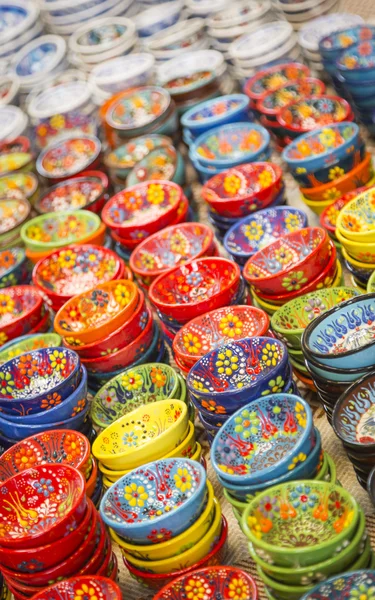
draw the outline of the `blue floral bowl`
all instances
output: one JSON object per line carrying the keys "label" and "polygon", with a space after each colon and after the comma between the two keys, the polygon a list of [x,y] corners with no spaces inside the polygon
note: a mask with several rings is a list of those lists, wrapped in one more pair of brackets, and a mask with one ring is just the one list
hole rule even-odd
{"label": "blue floral bowl", "polygon": [[375,345],[375,294],[369,294],[356,297],[342,303],[319,316],[307,326],[302,337],[302,349],[307,359],[311,356],[324,367],[325,365],[341,369],[356,369],[360,370],[374,364],[373,349]]}
{"label": "blue floral bowl", "polygon": [[342,53],[336,62],[336,66],[339,72],[344,78],[346,81],[359,83],[363,80],[367,81],[375,79],[375,44],[371,41],[364,41],[354,46]]}
{"label": "blue floral bowl", "polygon": [[272,394],[266,397],[255,400],[235,413],[221,428],[214,441],[211,451],[211,459],[213,467],[223,480],[240,485],[255,485],[267,482],[271,476],[275,479],[286,473],[295,462],[296,457],[302,454],[307,456],[311,452],[315,439],[311,409],[305,400],[291,394]]}
{"label": "blue floral bowl", "polygon": [[235,259],[239,258],[246,261],[249,257],[262,248],[287,233],[301,229],[307,226],[307,216],[304,211],[290,207],[278,207],[262,210],[246,217],[235,223],[227,233],[224,239],[224,244],[225,248]]}
{"label": "blue floral bowl", "polygon": [[186,530],[196,521],[203,509],[206,496],[206,472],[200,463],[187,459],[178,458],[155,461],[132,471],[114,484],[106,493],[101,501],[100,512],[104,522],[118,533],[122,538],[131,543],[143,545],[147,545],[155,536],[155,532],[168,532],[168,538],[174,537]]}
{"label": "blue floral bowl", "polygon": [[339,58],[343,51],[348,50],[349,48],[354,46],[363,40],[371,40],[374,36],[374,28],[369,26],[363,26],[359,26],[346,28],[339,31],[335,31],[324,37],[319,42],[319,51],[322,57],[327,60],[333,62]]}
{"label": "blue floral bowl", "polygon": [[80,370],[80,382],[76,389],[66,398],[60,401],[57,395],[52,395],[48,403],[42,412],[28,415],[16,416],[0,413],[3,418],[15,424],[35,425],[36,424],[49,424],[53,422],[60,421],[71,418],[75,416],[84,409],[87,403],[87,371],[82,364]]}
{"label": "blue floral bowl", "polygon": [[200,135],[213,127],[220,126],[231,123],[249,120],[249,98],[244,94],[230,94],[200,103],[183,114],[181,120],[181,124],[194,137]]}
{"label": "blue floral bowl", "polygon": [[345,597],[349,600],[371,600],[375,595],[375,570],[361,570],[344,573],[341,573],[319,584],[301,597],[301,600],[325,600],[329,597],[329,600],[344,600]]}
{"label": "blue floral bowl", "polygon": [[198,360],[190,370],[186,380],[189,391],[194,397],[196,407],[198,403],[204,407],[208,401],[213,400],[216,402],[214,413],[219,414],[231,414],[252,400],[276,391],[282,391],[290,376],[290,369],[287,351],[283,343],[273,338],[265,337],[252,337],[237,341],[230,342],[208,353]]}
{"label": "blue floral bowl", "polygon": [[80,377],[80,360],[77,353],[62,347],[55,348],[44,348],[20,355],[12,359],[0,366],[0,411],[6,413],[15,415],[28,415],[42,412],[49,406],[52,401],[64,400],[77,388]]}

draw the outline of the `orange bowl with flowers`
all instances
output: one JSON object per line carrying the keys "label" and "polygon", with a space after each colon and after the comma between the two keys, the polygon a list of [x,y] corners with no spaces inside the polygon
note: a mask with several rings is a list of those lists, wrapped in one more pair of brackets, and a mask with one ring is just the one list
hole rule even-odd
{"label": "orange bowl with flowers", "polygon": [[78,295],[67,301],[55,316],[54,325],[55,330],[72,346],[77,346],[93,342],[112,333],[132,315],[138,302],[139,294],[137,287],[132,281],[124,280],[115,280],[98,285],[91,290]]}
{"label": "orange bowl with flowers", "polygon": [[24,335],[38,325],[45,313],[45,309],[42,297],[40,293],[35,287],[27,285],[18,285],[0,290],[0,346],[11,339]]}

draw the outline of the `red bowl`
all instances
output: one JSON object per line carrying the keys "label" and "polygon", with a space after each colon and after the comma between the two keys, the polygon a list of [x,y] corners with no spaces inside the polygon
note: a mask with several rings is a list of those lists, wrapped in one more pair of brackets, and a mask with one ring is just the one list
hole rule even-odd
{"label": "red bowl", "polygon": [[83,365],[92,373],[105,373],[118,370],[122,368],[124,369],[138,359],[140,355],[144,353],[152,341],[154,332],[153,327],[153,320],[151,310],[147,308],[148,319],[146,325],[137,338],[127,345],[117,351],[98,358],[85,359],[81,359]]}
{"label": "red bowl", "polygon": [[167,574],[153,574],[144,572],[137,569],[133,566],[123,557],[123,561],[126,567],[129,571],[132,577],[146,586],[154,590],[159,590],[164,586],[168,584],[178,577],[184,576],[198,569],[211,566],[220,565],[223,563],[225,557],[226,547],[226,543],[228,535],[228,526],[224,515],[222,518],[223,524],[220,539],[218,540],[209,554],[194,565],[185,569]]}
{"label": "red bowl", "polygon": [[[292,82],[292,89],[290,88],[291,84],[290,81],[276,90],[272,90],[266,93],[263,97],[256,105],[257,110],[268,117],[268,118],[276,121],[276,115],[285,105],[302,97],[321,94],[325,93],[326,86],[320,79],[309,77],[307,77],[300,80],[301,81]],[[289,87],[289,94],[288,91],[288,85]]]}
{"label": "red bowl", "polygon": [[243,270],[243,276],[256,292],[272,296],[300,290],[304,286],[319,276],[324,269],[330,254],[330,238],[324,229],[317,227],[308,227],[285,235],[254,254],[246,263]]}
{"label": "red bowl", "polygon": [[183,192],[180,186],[172,182],[165,181],[156,182],[144,182],[128,188],[118,193],[109,200],[102,211],[102,219],[109,228],[122,237],[140,241],[155,232],[170,224],[176,218],[179,205],[183,197]]}
{"label": "red bowl", "polygon": [[49,309],[46,309],[45,313],[38,325],[28,332],[28,334],[42,333],[46,333],[49,329],[51,324],[52,318],[51,313]]}
{"label": "red bowl", "polygon": [[292,81],[298,81],[303,78],[310,76],[310,69],[306,66],[297,62],[286,61],[285,63],[275,65],[261,70],[247,81],[243,92],[253,101],[259,101],[270,91],[275,90],[286,85],[288,83]]}
{"label": "red bowl", "polygon": [[151,285],[149,291],[150,301],[165,315],[172,318],[181,323],[192,319],[201,314],[219,307],[229,305],[235,296],[240,284],[240,268],[235,262],[219,257],[217,258],[199,258],[159,276]]}
{"label": "red bowl", "polygon": [[[311,96],[302,98],[289,104],[280,110],[277,116],[277,121],[287,132],[302,133],[331,123],[352,120],[351,108],[348,102],[339,96],[323,95],[319,96]],[[326,102],[335,104],[335,111],[332,113],[317,107],[317,103],[322,105]],[[300,105],[306,105],[309,114],[307,115],[300,110]]]}
{"label": "red bowl", "polygon": [[350,201],[362,192],[368,190],[370,186],[366,185],[355,189],[344,194],[333,202],[331,205],[324,209],[324,210],[320,216],[320,225],[327,230],[330,234],[335,235],[337,216],[341,209]]}
{"label": "red bowl", "polygon": [[118,585],[108,578],[95,575],[96,576],[78,576],[63,582],[59,582],[41,591],[33,597],[37,600],[60,600],[63,598],[82,598],[82,600],[86,598],[94,598],[109,600],[122,600],[122,593]]}
{"label": "red bowl", "polygon": [[[0,507],[0,518],[2,525],[0,529],[0,546],[19,549],[32,548],[51,543],[63,537],[70,528],[81,522],[85,514],[87,506],[87,501],[85,493],[85,480],[82,474],[76,469],[67,465],[50,464],[45,466],[37,465],[27,471],[15,475],[0,486],[0,492],[2,500]],[[48,511],[45,502],[48,497],[50,507]],[[46,481],[52,480],[50,485]]]}
{"label": "red bowl", "polygon": [[24,136],[20,136],[9,142],[2,142],[0,145],[0,154],[10,154],[15,152],[18,153],[29,153],[31,145],[29,138]]}
{"label": "red bowl", "polygon": [[28,285],[16,285],[18,286],[0,289],[0,343],[4,344],[7,340],[27,334],[31,330],[39,325],[45,310],[42,297],[40,293],[35,287]]}
{"label": "red bowl", "polygon": [[63,339],[63,345],[72,350],[76,351],[82,359],[100,358],[104,356],[113,353],[117,348],[122,348],[132,342],[139,336],[143,329],[147,324],[149,315],[145,301],[144,293],[139,289],[139,300],[134,312],[128,320],[112,333],[105,337],[93,343],[76,347],[71,346]]}
{"label": "red bowl", "polygon": [[203,187],[201,193],[203,198],[210,206],[213,211],[225,217],[236,217],[240,218],[266,207],[274,201],[282,188],[282,169],[277,165],[267,162],[257,162],[249,164],[241,165],[221,172],[208,180]]}

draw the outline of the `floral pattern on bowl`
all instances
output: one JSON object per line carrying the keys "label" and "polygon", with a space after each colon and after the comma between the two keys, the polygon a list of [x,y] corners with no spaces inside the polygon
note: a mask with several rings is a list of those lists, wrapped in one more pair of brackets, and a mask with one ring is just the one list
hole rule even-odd
{"label": "floral pattern on bowl", "polygon": [[22,285],[4,288],[0,290],[0,345],[4,344],[9,338],[13,338],[26,333],[37,326],[44,314],[44,308],[41,296],[37,289],[31,286]]}
{"label": "floral pattern on bowl", "polygon": [[96,200],[103,194],[104,190],[103,186],[99,178],[90,177],[84,178],[77,178],[58,184],[51,189],[37,201],[36,206],[38,212],[45,213],[63,211],[73,211],[85,208]]}
{"label": "floral pattern on bowl", "polygon": [[47,333],[43,334],[32,334],[17,338],[6,344],[0,351],[0,365],[22,354],[28,353],[34,350],[51,347],[57,347],[61,345],[61,337],[55,333]]}
{"label": "floral pattern on bowl", "polygon": [[0,178],[0,197],[6,197],[11,198],[14,191],[21,191],[24,196],[28,199],[31,198],[36,191],[38,187],[38,181],[36,176],[32,173],[21,173],[23,172],[5,175]]}
{"label": "floral pattern on bowl", "polygon": [[373,570],[362,571],[343,573],[331,578],[319,584],[301,598],[301,600],[322,600],[325,598],[332,600],[343,600],[344,597],[353,600],[370,599],[375,593],[375,576]]}
{"label": "floral pattern on bowl", "polygon": [[127,130],[135,129],[144,127],[157,120],[165,113],[169,106],[170,102],[170,97],[167,91],[162,88],[150,86],[136,89],[122,94],[122,96],[112,103],[106,115],[107,123],[111,126],[118,129]]}
{"label": "floral pattern on bowl", "polygon": [[375,219],[373,213],[375,205],[375,197],[374,188],[370,189],[361,193],[356,195],[352,200],[344,205],[338,216],[336,226],[340,231],[343,236],[355,241],[372,242],[375,237]]}
{"label": "floral pattern on bowl", "polygon": [[350,386],[339,399],[335,406],[333,420],[334,428],[336,433],[343,442],[354,449],[364,449],[367,445],[371,451],[375,445],[375,427],[374,423],[375,409],[375,378],[373,373],[362,378],[357,382]]}
{"label": "floral pattern on bowl", "polygon": [[341,54],[337,61],[337,69],[345,75],[349,71],[358,71],[364,73],[364,79],[369,79],[367,71],[372,71],[375,67],[375,45],[373,41],[366,40],[359,43]]}
{"label": "floral pattern on bowl", "polygon": [[174,180],[175,175],[177,172],[177,166],[179,161],[179,157],[177,152],[173,146],[164,146],[152,151],[144,158],[136,164],[128,176],[127,181],[127,186],[135,185],[138,183],[146,181],[163,180]]}
{"label": "floral pattern on bowl", "polygon": [[[25,261],[25,252],[23,248],[18,246],[4,250],[0,250],[0,287],[4,287],[4,276],[15,270],[18,267]],[[12,285],[11,281],[9,281],[8,285]],[[13,283],[17,283],[16,281]]]}
{"label": "floral pattern on bowl", "polygon": [[89,211],[80,210],[73,212],[67,212],[51,213],[33,218],[22,227],[21,236],[27,246],[33,247],[37,252],[46,249],[64,246],[83,240],[98,230],[101,222],[99,217]]}
{"label": "floral pattern on bowl", "polygon": [[335,200],[332,204],[325,209],[321,215],[320,220],[321,226],[325,228],[331,234],[335,234],[336,227],[338,215],[342,208],[358,195],[367,190],[369,186],[363,186],[348,192]]}
{"label": "floral pattern on bowl", "polygon": [[325,90],[325,84],[318,79],[308,77],[298,81],[289,83],[282,87],[267,93],[259,102],[257,106],[259,111],[269,116],[271,115],[275,116],[281,108],[294,101],[298,100],[303,97],[314,95],[324,94]]}
{"label": "floral pattern on bowl", "polygon": [[125,370],[100,389],[93,399],[91,411],[92,417],[95,423],[104,428],[126,414],[141,406],[169,398],[175,398],[179,384],[176,372],[168,365],[152,363],[131,368]]}
{"label": "floral pattern on bowl", "polygon": [[104,159],[106,166],[111,169],[132,169],[135,165],[146,157],[152,151],[160,147],[169,146],[171,142],[170,138],[160,135],[143,136],[135,139],[109,152]]}
{"label": "floral pattern on bowl", "polygon": [[278,121],[286,130],[295,132],[308,131],[327,124],[344,121],[349,117],[351,109],[347,101],[339,97],[324,95],[320,96],[314,96],[307,98],[303,98],[283,108],[277,116]]}
{"label": "floral pattern on bowl", "polygon": [[28,169],[29,165],[32,160],[32,154],[25,152],[12,152],[14,153],[0,155],[0,175],[3,176],[7,174],[9,175],[15,172]]}
{"label": "floral pattern on bowl", "polygon": [[101,146],[100,141],[95,137],[84,136],[70,138],[58,141],[42,151],[37,160],[37,169],[40,175],[44,176],[51,179],[67,178],[82,171],[87,170],[97,159],[101,150]]}
{"label": "floral pattern on bowl", "polygon": [[215,73],[208,70],[198,70],[193,73],[179,76],[166,81],[163,85],[165,88],[173,96],[190,92],[206,85],[212,81],[215,77]]}
{"label": "floral pattern on bowl", "polygon": [[253,77],[249,79],[244,88],[245,93],[253,100],[261,100],[269,91],[273,91],[290,83],[290,81],[299,81],[304,78],[309,77],[310,71],[308,67],[302,64],[288,62],[288,63],[276,65],[263,70],[262,70]]}
{"label": "floral pattern on bowl", "polygon": [[55,583],[53,586],[45,588],[42,592],[37,592],[35,598],[38,600],[70,600],[78,598],[80,599],[89,598],[101,600],[121,600],[122,596],[122,592],[116,583],[109,578],[95,575],[89,576],[79,576]]}
{"label": "floral pattern on bowl", "polygon": [[0,199],[0,236],[9,232],[23,223],[29,216],[31,209],[29,202],[27,200],[17,199]]}

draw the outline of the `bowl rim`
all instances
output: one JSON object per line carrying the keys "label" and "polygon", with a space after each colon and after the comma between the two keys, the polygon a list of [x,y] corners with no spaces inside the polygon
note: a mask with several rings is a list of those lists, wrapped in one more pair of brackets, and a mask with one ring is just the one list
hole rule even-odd
{"label": "bowl rim", "polygon": [[65,186],[69,186],[80,181],[95,180],[99,180],[102,187],[102,190],[99,196],[90,202],[84,205],[80,210],[88,210],[88,208],[100,200],[106,192],[109,184],[109,180],[106,174],[100,171],[94,170],[88,170],[77,173],[77,174],[56,183],[44,190],[37,199],[34,205],[35,210],[38,212],[38,216],[49,214],[52,212],[62,212],[60,211],[41,211],[40,208],[42,201],[48,196],[60,188]]}
{"label": "bowl rim", "polygon": [[[347,576],[371,574],[374,578],[374,572],[370,564],[367,568],[354,571],[350,571],[339,574],[329,576],[329,578],[317,584],[305,594],[301,598],[301,600],[308,600],[311,598],[311,594],[319,592],[320,588],[326,584],[339,579],[340,577],[344,578]],[[359,556],[357,559],[358,560]]]}
{"label": "bowl rim", "polygon": [[[349,103],[343,98],[339,96],[331,94],[323,94],[319,95],[313,95],[295,100],[283,107],[277,115],[277,120],[280,126],[289,131],[305,133],[306,131],[303,127],[287,123],[284,118],[285,112],[292,106],[306,100],[312,101],[317,100],[330,100],[335,102],[345,109],[346,113],[345,118],[339,121],[335,121],[332,123],[338,123],[347,122],[347,119],[351,112],[351,107]],[[313,129],[307,131],[317,131]],[[283,157],[285,160],[284,151],[283,153]],[[333,124],[329,124],[330,127]]]}
{"label": "bowl rim", "polygon": [[[131,19],[125,17],[97,16],[93,24],[92,20],[81,23],[69,38],[68,46],[71,51],[86,54],[95,54],[98,52],[104,52],[107,50],[111,50],[121,44],[126,40],[131,38],[135,35],[136,31],[135,25]],[[117,39],[98,44],[94,48],[90,45],[84,44],[79,42],[80,38],[85,34],[90,33],[92,30],[107,24],[111,25],[116,24],[122,25],[126,28],[122,35]]]}
{"label": "bowl rim", "polygon": [[[50,336],[52,335],[59,339],[57,343],[52,345],[51,347],[59,347],[62,342],[61,336],[54,332],[48,332],[40,333],[30,333],[10,340],[0,347],[0,359],[3,352],[8,352],[12,347],[17,345],[26,341],[30,338],[36,338],[38,339],[46,336],[46,335]],[[4,363],[0,363],[0,365]],[[6,362],[8,361],[3,361]]]}
{"label": "bowl rim", "polygon": [[[302,347],[305,358],[305,363],[309,364],[310,362],[313,367],[329,372],[327,373],[334,373],[341,374],[339,373],[352,374],[356,374],[360,369],[360,372],[370,372],[375,369],[373,365],[359,369],[357,368],[344,368],[336,367],[319,363],[316,357],[310,355],[306,355]],[[337,383],[335,380],[329,380],[327,377],[326,381]],[[351,382],[346,381],[346,385]],[[318,377],[323,378],[319,374]],[[315,378],[315,370],[314,373]]]}
{"label": "bowl rim", "polygon": [[[359,46],[364,42],[359,42],[352,44],[349,48],[345,48],[344,51],[340,55],[335,61],[335,66],[340,73],[345,73],[354,71],[358,73],[367,73],[374,70],[375,66],[357,66],[353,69],[350,68],[341,61],[347,53],[350,52],[357,51]],[[372,48],[372,55],[375,56],[375,48],[374,39],[370,40],[365,40],[371,44]]]}
{"label": "bowl rim", "polygon": [[[205,100],[198,105],[191,108],[181,116],[181,125],[189,129],[199,129],[206,126],[213,127],[217,122],[219,125],[222,120],[235,115],[235,114],[244,110],[248,107],[250,101],[247,95],[242,93],[233,93],[227,94],[208,100]],[[199,121],[192,120],[191,116],[205,108],[213,106],[221,102],[230,101],[233,100],[238,100],[240,105],[224,113],[217,115],[205,118]]]}
{"label": "bowl rim", "polygon": [[[49,220],[52,218],[58,221],[64,217],[75,216],[86,222],[91,220],[96,229],[89,233],[87,232],[78,238],[78,240],[83,240],[89,236],[98,232],[101,222],[100,216],[88,210],[83,209],[76,211],[66,211],[47,213],[39,215],[23,224],[20,233],[23,243],[35,245],[34,240],[27,235],[27,230],[31,225],[38,224],[43,221]],[[61,247],[61,241],[54,241],[46,242],[39,241],[35,244],[42,247],[44,252],[45,251],[58,249],[58,243]],[[71,242],[71,244],[77,244],[77,240],[76,242]]]}
{"label": "bowl rim", "polygon": [[296,60],[292,61],[285,60],[285,61],[279,64],[266,67],[257,72],[255,75],[248,79],[244,87],[244,93],[249,96],[251,100],[258,101],[262,99],[266,93],[271,90],[266,90],[260,93],[252,92],[251,88],[253,84],[263,78],[265,75],[280,72],[278,71],[282,70],[287,67],[290,68],[291,66],[300,70],[304,72],[306,77],[311,77],[311,72],[309,67],[300,62]]}
{"label": "bowl rim", "polygon": [[[366,202],[365,206],[371,198],[371,192],[375,187],[369,187],[369,188],[359,193],[347,202],[340,210],[337,217],[335,232],[340,242],[351,246],[350,242],[356,243],[359,242],[365,243],[367,248],[368,245],[373,243],[371,238],[375,238],[375,228],[372,230],[358,232],[354,231],[348,231],[342,228],[342,220],[348,210],[350,211],[352,206],[357,202],[366,196],[370,196]],[[374,197],[375,199],[375,192]]]}
{"label": "bowl rim", "polygon": [[[29,318],[31,314],[40,310],[41,311],[44,305],[43,299],[41,294],[35,286],[26,284],[22,284],[3,288],[0,290],[0,294],[5,294],[12,290],[14,291],[14,294],[11,293],[10,296],[12,299],[16,297],[15,294],[16,290],[23,288],[22,298],[26,292],[32,292],[30,293],[35,296],[35,304],[31,307],[27,313],[21,315],[10,322],[3,325],[4,330],[8,330],[21,322],[26,318]],[[0,351],[4,348],[0,347]],[[6,340],[9,341],[14,341],[12,340]],[[33,294],[33,289],[35,293]]]}
{"label": "bowl rim", "polygon": [[[22,204],[25,209],[25,213],[19,221],[13,226],[0,234],[0,239],[8,236],[14,233],[17,229],[22,227],[23,225],[28,223],[28,221],[32,208],[29,200],[25,197],[16,199],[17,198],[7,198],[6,196],[1,198],[2,201],[13,202],[17,202],[18,204]],[[7,176],[5,173],[1,178]],[[12,176],[12,173],[8,174]]]}
{"label": "bowl rim", "polygon": [[371,269],[373,266],[375,270],[375,267],[373,263],[362,263],[355,258],[353,257],[349,254],[344,246],[341,246],[341,252],[343,256],[343,258],[353,266],[356,268],[358,268]]}
{"label": "bowl rim", "polygon": [[[108,586],[112,587],[114,592],[117,594],[119,600],[122,598],[122,593],[120,588],[115,581],[110,578],[104,577],[96,574],[94,575],[78,575],[70,577],[68,581],[72,584],[76,582],[84,584],[85,583],[90,584],[92,581],[99,582],[100,585],[104,583]],[[41,592],[37,592],[35,595],[36,600],[40,597],[44,600],[44,598],[48,597],[48,592],[54,590],[63,584],[63,581],[59,581],[54,584],[45,588]]]}
{"label": "bowl rim", "polygon": [[[172,105],[171,104],[172,99],[168,91],[163,88],[163,87],[155,85],[149,85],[145,86],[139,86],[124,90],[113,96],[109,99],[109,103],[105,110],[104,125],[115,130],[129,132],[133,131],[135,132],[140,131],[144,132],[148,128],[154,125],[166,116],[167,116]],[[128,125],[114,122],[112,115],[115,106],[125,99],[136,94],[138,92],[158,93],[160,97],[164,98],[165,104],[164,110],[153,118],[151,121],[145,124],[134,126],[134,124]],[[117,57],[115,60],[121,59],[123,57]]]}

